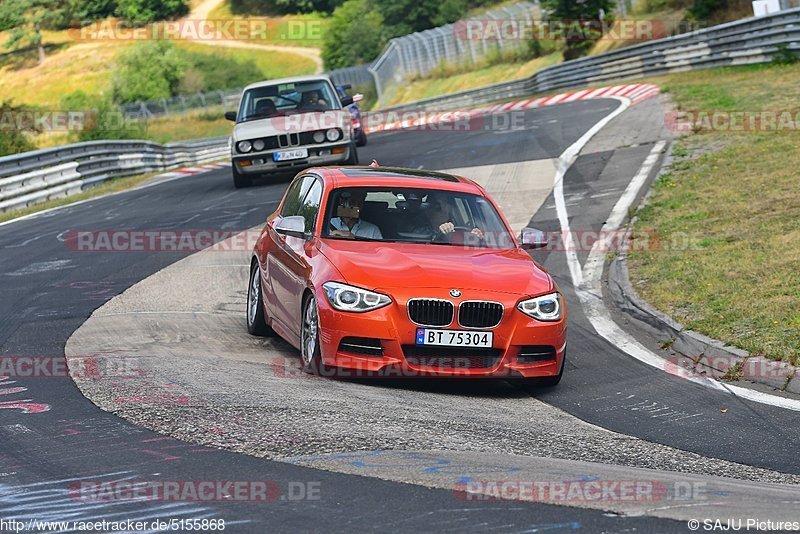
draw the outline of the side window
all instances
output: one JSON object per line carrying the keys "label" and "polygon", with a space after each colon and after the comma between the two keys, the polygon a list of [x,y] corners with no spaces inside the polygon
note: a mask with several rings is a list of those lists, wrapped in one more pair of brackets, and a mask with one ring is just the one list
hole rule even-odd
{"label": "side window", "polygon": [[310,233],[313,231],[315,222],[318,214],[321,202],[323,189],[322,182],[318,179],[314,179],[303,201],[298,214],[304,216],[305,220],[305,232]]}
{"label": "side window", "polygon": [[284,203],[280,215],[283,217],[302,214],[299,212],[303,198],[314,180],[314,176],[306,175],[295,179],[290,186],[286,194]]}

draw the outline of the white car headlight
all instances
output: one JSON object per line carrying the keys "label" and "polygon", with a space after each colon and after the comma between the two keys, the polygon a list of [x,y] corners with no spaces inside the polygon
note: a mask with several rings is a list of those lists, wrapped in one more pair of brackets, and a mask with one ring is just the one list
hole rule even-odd
{"label": "white car headlight", "polygon": [[521,311],[527,315],[541,321],[557,321],[561,319],[563,307],[561,301],[561,296],[558,292],[533,298],[520,302],[517,307]]}
{"label": "white car headlight", "polygon": [[326,282],[323,285],[328,301],[332,307],[340,311],[358,312],[357,313],[375,310],[391,303],[391,299],[388,296],[338,282]]}
{"label": "white car headlight", "polygon": [[244,153],[249,152],[252,148],[252,144],[248,141],[239,141],[241,142],[237,143],[237,148],[240,153]]}
{"label": "white car headlight", "polygon": [[256,151],[262,151],[265,147],[265,142],[260,139],[255,141],[252,144],[253,149]]}
{"label": "white car headlight", "polygon": [[335,128],[330,128],[332,129],[327,130],[326,134],[325,134],[328,141],[333,142],[339,139],[341,135],[341,131]]}
{"label": "white car headlight", "polygon": [[321,143],[325,141],[326,136],[324,132],[322,131],[318,131],[314,132],[313,137],[314,142],[319,143]]}

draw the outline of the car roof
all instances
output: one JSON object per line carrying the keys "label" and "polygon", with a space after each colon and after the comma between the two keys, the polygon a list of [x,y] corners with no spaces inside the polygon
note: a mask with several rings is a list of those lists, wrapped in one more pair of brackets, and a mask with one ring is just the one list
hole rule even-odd
{"label": "car roof", "polygon": [[245,87],[243,91],[246,91],[255,88],[265,87],[282,84],[324,80],[325,81],[332,82],[328,76],[321,74],[317,75],[311,75],[291,77],[269,80],[253,83]]}
{"label": "car roof", "polygon": [[425,189],[434,189],[466,192],[484,195],[484,191],[478,184],[466,178],[456,175],[433,171],[398,167],[348,166],[346,167],[332,167],[312,168],[305,171],[319,175],[325,179],[334,187],[361,187],[380,186],[407,187]]}

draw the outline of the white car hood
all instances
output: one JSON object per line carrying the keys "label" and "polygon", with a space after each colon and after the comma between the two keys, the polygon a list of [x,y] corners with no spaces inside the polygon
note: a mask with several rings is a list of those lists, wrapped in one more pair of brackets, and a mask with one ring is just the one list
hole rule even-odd
{"label": "white car hood", "polygon": [[246,121],[235,125],[233,132],[233,139],[237,141],[253,139],[289,133],[296,133],[335,128],[339,128],[344,131],[345,139],[350,138],[351,120],[350,111],[346,110],[334,110],[323,112],[313,112]]}

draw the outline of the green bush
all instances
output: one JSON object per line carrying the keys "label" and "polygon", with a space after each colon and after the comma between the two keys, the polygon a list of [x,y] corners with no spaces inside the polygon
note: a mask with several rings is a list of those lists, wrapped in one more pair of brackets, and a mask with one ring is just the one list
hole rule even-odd
{"label": "green bush", "polygon": [[149,22],[158,20],[173,19],[187,14],[189,10],[185,0],[117,0],[117,14],[121,17],[128,20],[137,22]]}
{"label": "green bush", "polygon": [[15,106],[10,102],[3,102],[0,106],[0,156],[15,154],[32,150],[36,148],[30,140],[28,135],[38,133],[34,128],[26,129],[21,129],[19,113],[27,111],[25,107]]}
{"label": "green bush", "polygon": [[342,4],[343,0],[275,0],[268,2],[261,0],[231,0],[230,5],[232,14],[249,15],[274,15],[318,12],[327,14],[331,14],[335,8]]}
{"label": "green bush", "polygon": [[117,107],[106,97],[90,96],[81,91],[77,91],[64,96],[61,101],[61,109],[65,111],[79,111],[85,113],[81,129],[70,133],[69,137],[71,142],[80,142],[98,140],[123,139],[143,139],[146,134],[145,123],[124,117]]}
{"label": "green bush", "polygon": [[788,65],[797,63],[800,59],[797,53],[790,49],[787,43],[779,43],[776,47],[777,49],[775,53],[772,57],[772,63],[779,65]]}
{"label": "green bush", "polygon": [[[207,91],[225,90],[240,87],[264,79],[263,74],[255,62],[251,60],[237,61],[209,53],[179,50],[187,66],[187,70],[183,74],[179,88],[181,93],[186,94]],[[203,88],[197,90],[198,86]]]}

